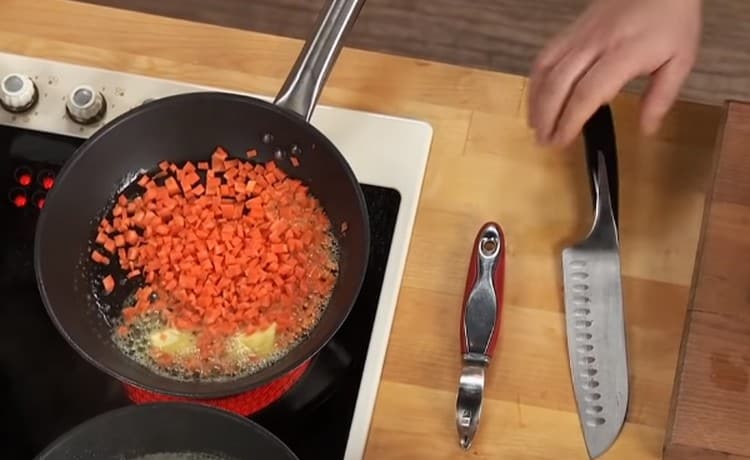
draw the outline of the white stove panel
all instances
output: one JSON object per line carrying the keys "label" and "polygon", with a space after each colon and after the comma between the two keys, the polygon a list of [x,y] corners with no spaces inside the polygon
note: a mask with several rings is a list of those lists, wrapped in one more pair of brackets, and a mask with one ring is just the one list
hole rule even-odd
{"label": "white stove panel", "polygon": [[[395,188],[400,192],[402,199],[364,370],[345,455],[347,460],[359,459],[363,456],[397,300],[433,134],[431,126],[425,122],[347,109],[318,105],[310,122],[333,141],[349,162],[360,182]],[[35,130],[86,138],[110,120],[150,99],[182,93],[209,90],[251,95],[269,101],[269,97],[136,75],[5,53],[0,53],[0,83],[8,74],[19,74],[7,85],[10,90],[20,90],[10,100],[23,102],[27,96],[20,84],[32,81],[37,91],[38,102],[29,113],[14,114],[0,108],[0,124]],[[79,95],[95,97],[100,93],[106,105],[106,116],[92,125],[82,125],[73,120],[65,107],[81,84],[87,86]],[[82,100],[82,105],[71,112],[85,116],[95,101]]]}

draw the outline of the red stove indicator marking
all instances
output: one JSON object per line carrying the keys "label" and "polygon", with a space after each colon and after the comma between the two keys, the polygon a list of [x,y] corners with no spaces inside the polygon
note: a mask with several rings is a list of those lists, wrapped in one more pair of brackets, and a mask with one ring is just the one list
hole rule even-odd
{"label": "red stove indicator marking", "polygon": [[45,192],[37,191],[31,196],[31,200],[34,205],[40,210],[44,207],[46,198]]}
{"label": "red stove indicator marking", "polygon": [[24,195],[22,194],[18,194],[13,198],[13,202],[16,207],[21,208],[26,206],[28,202],[28,198]]}
{"label": "red stove indicator marking", "polygon": [[25,187],[30,185],[32,181],[32,176],[29,174],[21,174],[18,178],[18,183],[23,186]]}
{"label": "red stove indicator marking", "polygon": [[54,178],[50,176],[48,176],[43,178],[41,182],[43,187],[45,190],[49,190],[54,186],[54,182],[55,182]]}

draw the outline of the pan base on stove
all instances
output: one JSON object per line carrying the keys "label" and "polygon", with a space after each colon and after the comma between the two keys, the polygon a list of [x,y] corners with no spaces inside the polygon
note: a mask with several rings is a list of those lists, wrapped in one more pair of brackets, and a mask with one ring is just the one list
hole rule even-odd
{"label": "pan base on stove", "polygon": [[164,453],[150,454],[134,458],[122,459],[125,460],[237,460],[237,459],[210,454],[196,453],[186,453]]}

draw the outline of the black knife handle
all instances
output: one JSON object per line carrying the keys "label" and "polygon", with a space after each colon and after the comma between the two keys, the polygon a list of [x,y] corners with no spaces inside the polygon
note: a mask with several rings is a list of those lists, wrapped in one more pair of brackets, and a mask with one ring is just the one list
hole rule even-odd
{"label": "black knife handle", "polygon": [[611,108],[607,105],[602,105],[584,125],[583,132],[589,179],[591,189],[593,206],[596,205],[596,197],[594,180],[598,170],[598,151],[603,154],[606,167],[613,213],[616,224],[619,228],[619,181],[617,151],[615,131]]}

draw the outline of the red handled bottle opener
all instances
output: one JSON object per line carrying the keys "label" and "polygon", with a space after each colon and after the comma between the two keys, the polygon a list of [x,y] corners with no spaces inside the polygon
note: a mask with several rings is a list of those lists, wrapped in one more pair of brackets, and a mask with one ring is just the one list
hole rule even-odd
{"label": "red handled bottle opener", "polygon": [[501,227],[492,221],[482,226],[475,240],[469,267],[461,319],[461,348],[463,365],[459,385],[456,407],[456,421],[460,446],[465,450],[470,447],[478,427],[481,413],[485,376],[485,371],[492,357],[500,329],[503,297],[505,262],[505,242]]}

